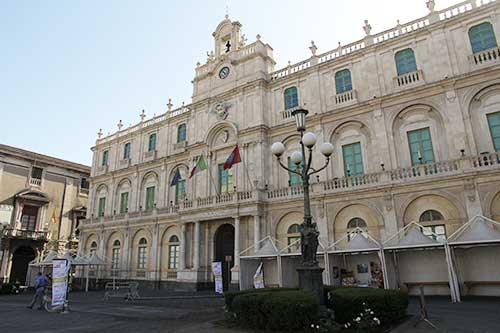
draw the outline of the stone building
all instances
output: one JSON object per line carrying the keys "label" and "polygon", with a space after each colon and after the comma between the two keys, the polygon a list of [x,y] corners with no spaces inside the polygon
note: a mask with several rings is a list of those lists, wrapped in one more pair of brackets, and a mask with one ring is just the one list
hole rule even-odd
{"label": "stone building", "polygon": [[[500,50],[497,45],[500,34],[500,4],[493,1],[467,1],[437,12],[432,0],[427,2],[429,15],[375,34],[366,20],[363,39],[321,54],[312,41],[310,58],[276,71],[272,47],[259,36],[250,44],[241,33],[241,24],[226,17],[213,32],[214,47],[203,64],[196,64],[191,103],[175,109],[170,101],[164,114],[146,120],[144,111],[138,124],[125,128],[119,123],[117,132],[105,137],[100,132],[94,148],[88,212],[81,229],[81,250],[86,253],[97,252],[111,264],[106,274],[163,286],[202,286],[212,280],[210,264],[222,260],[224,275],[237,282],[240,252],[269,235],[289,245],[299,237],[297,224],[302,222],[302,196],[300,179],[280,168],[269,150],[273,142],[282,141],[287,149],[284,160],[299,147],[299,139],[291,112],[298,107],[308,108],[307,126],[322,142],[329,141],[336,147],[331,164],[313,180],[311,197],[313,216],[319,227],[321,242],[329,245],[356,227],[362,228],[379,241],[383,241],[413,220],[422,223],[427,233],[439,238],[449,235],[478,213],[500,221]],[[222,166],[237,143],[240,150],[242,162],[225,171]],[[188,177],[202,155],[208,169]],[[325,161],[316,146],[313,167],[320,168]],[[178,171],[182,180],[172,182]]]}
{"label": "stone building", "polygon": [[78,247],[78,224],[85,217],[89,188],[90,167],[10,146],[0,144],[0,279],[0,283],[8,282],[24,284],[29,262],[40,257],[45,249],[59,250],[62,254],[68,250],[76,251]]}

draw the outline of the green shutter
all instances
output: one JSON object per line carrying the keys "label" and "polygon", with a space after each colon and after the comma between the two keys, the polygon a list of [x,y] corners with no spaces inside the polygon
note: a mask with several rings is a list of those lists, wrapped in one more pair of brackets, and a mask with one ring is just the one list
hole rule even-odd
{"label": "green shutter", "polygon": [[129,159],[130,157],[130,148],[131,144],[130,143],[126,143],[124,146],[123,160],[124,159]]}
{"label": "green shutter", "polygon": [[417,70],[416,62],[414,52],[412,49],[406,49],[396,53],[395,58],[398,76],[413,72]]}
{"label": "green shutter", "polygon": [[156,133],[154,133],[149,136],[149,140],[148,151],[152,151],[156,150]]}
{"label": "green shutter", "polygon": [[153,186],[146,188],[146,209],[150,209],[154,208],[154,207],[155,187]]}
{"label": "green shutter", "polygon": [[[301,185],[302,183],[302,177],[292,172],[289,172],[289,184],[292,186],[297,185]],[[299,166],[298,166],[292,162],[290,157],[288,157],[288,168],[291,170],[295,171],[300,172],[303,165],[302,161]]]}
{"label": "green shutter", "polygon": [[224,170],[224,164],[219,164],[219,187],[220,193],[226,193],[232,191],[233,187],[233,177],[231,171],[231,169]]}
{"label": "green shutter", "polygon": [[348,69],[344,69],[335,73],[335,77],[336,93],[339,94],[352,90],[352,86],[351,75],[350,71]]}
{"label": "green shutter", "polygon": [[500,112],[495,112],[497,113],[489,114],[487,115],[488,123],[495,151],[500,151]]}
{"label": "green shutter", "polygon": [[99,198],[99,199],[98,216],[100,217],[104,216],[105,210],[105,204],[106,198],[104,197],[101,198]]}
{"label": "green shutter", "polygon": [[495,35],[491,23],[487,22],[482,23],[473,27],[469,30],[469,38],[471,46],[473,53],[481,52],[482,51],[497,47],[497,43]]}
{"label": "green shutter", "polygon": [[120,200],[120,213],[127,213],[128,211],[128,192],[123,192],[125,193],[121,193]]}
{"label": "green shutter", "polygon": [[185,141],[186,139],[186,124],[182,124],[178,126],[177,138],[177,142],[179,143]]}
{"label": "green shutter", "polygon": [[362,157],[361,146],[360,141],[356,143],[350,144],[342,146],[343,157],[344,165],[344,170],[345,176],[353,176],[360,175],[364,174],[363,162]]}
{"label": "green shutter", "polygon": [[102,159],[102,166],[107,166],[108,164],[108,157],[109,151],[107,150],[103,152]]}
{"label": "green shutter", "polygon": [[175,190],[175,194],[176,204],[180,202],[182,199],[185,193],[185,180],[179,180],[176,185]]}
{"label": "green shutter", "polygon": [[298,106],[298,92],[296,87],[290,87],[285,90],[284,95],[285,109],[290,109]]}
{"label": "green shutter", "polygon": [[[422,163],[434,163],[434,156],[432,142],[429,128],[417,129],[419,130],[410,131],[407,133],[410,151],[411,157],[412,165],[416,165]],[[421,162],[419,157],[423,160]]]}

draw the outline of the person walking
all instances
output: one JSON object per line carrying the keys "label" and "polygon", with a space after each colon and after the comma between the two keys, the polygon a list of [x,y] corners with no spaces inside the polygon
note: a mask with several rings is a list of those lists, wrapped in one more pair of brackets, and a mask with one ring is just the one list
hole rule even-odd
{"label": "person walking", "polygon": [[43,302],[43,296],[44,298],[46,288],[49,283],[47,277],[40,272],[39,272],[37,278],[35,282],[35,294],[31,302],[27,307],[31,309],[33,308],[37,301],[39,301],[40,306],[39,304],[38,310],[42,310]]}

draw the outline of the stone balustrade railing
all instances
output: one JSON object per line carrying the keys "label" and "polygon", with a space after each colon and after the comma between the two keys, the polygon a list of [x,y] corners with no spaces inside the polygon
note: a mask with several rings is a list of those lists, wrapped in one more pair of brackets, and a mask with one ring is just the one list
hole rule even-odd
{"label": "stone balustrade railing", "polygon": [[8,238],[30,239],[33,240],[47,240],[48,238],[48,232],[44,231],[34,230],[19,229],[11,228],[5,228],[2,233],[1,236]]}
{"label": "stone balustrade railing", "polygon": [[499,62],[500,62],[500,48],[496,47],[497,48],[494,48],[475,53],[469,56],[469,61],[471,65],[476,66],[477,66]]}
{"label": "stone balustrade railing", "polygon": [[394,78],[394,84],[396,89],[424,82],[423,78],[423,74],[422,70],[418,70],[412,72],[406,73],[402,75],[400,75]]}
{"label": "stone balustrade railing", "polygon": [[351,91],[348,91],[338,94],[335,95],[335,102],[337,105],[344,104],[355,101],[356,97],[355,91],[353,90],[349,90]]}
{"label": "stone balustrade railing", "polygon": [[[336,178],[321,182],[312,183],[310,187],[311,197],[333,193],[346,192],[357,190],[363,190],[420,181],[433,180],[440,178],[493,169],[500,169],[500,152],[481,154],[477,156],[465,157],[456,160],[442,161],[399,168],[368,174]],[[260,201],[266,201],[270,202],[299,199],[303,197],[303,185],[295,185],[286,187],[271,189],[258,189],[236,192],[231,192],[192,200],[186,199],[179,204],[154,209],[146,211],[133,212],[83,220],[83,224],[88,224],[140,218],[144,217],[173,216],[184,212],[188,213],[200,209],[222,209],[234,204],[254,204]]]}

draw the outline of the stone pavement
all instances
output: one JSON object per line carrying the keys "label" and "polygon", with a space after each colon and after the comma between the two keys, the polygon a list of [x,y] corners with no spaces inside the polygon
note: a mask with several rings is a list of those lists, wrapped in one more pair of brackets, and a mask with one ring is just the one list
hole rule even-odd
{"label": "stone pavement", "polygon": [[[70,305],[71,310],[70,314],[50,313],[44,311],[32,310],[25,308],[33,294],[0,296],[0,332],[49,332],[53,333],[60,332],[201,332],[231,332],[229,330],[218,327],[214,322],[223,318],[223,299],[208,293],[197,293],[195,298],[191,298],[189,293],[162,293],[156,292],[147,294],[143,296],[162,296],[166,298],[159,300],[139,300],[127,303],[120,299],[113,299],[109,301],[103,301],[103,292],[75,293],[71,294]],[[171,300],[167,298],[175,295]],[[198,297],[204,295],[208,297]]]}
{"label": "stone pavement", "polygon": [[414,326],[420,316],[420,309],[417,298],[411,298],[408,313],[414,317],[392,331],[392,333],[428,333],[426,332],[441,333],[496,333],[500,332],[500,299],[495,297],[465,297],[461,303],[451,303],[449,297],[426,297],[429,320],[439,329],[433,329],[423,322],[419,322],[417,326]]}

